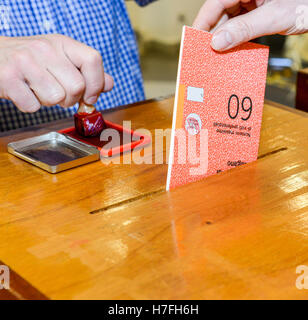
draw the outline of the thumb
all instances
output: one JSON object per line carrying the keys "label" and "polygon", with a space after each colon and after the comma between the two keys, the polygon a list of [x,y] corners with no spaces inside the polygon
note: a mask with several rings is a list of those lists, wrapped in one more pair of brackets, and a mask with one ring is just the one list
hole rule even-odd
{"label": "thumb", "polygon": [[214,50],[221,51],[230,49],[238,45],[258,37],[271,34],[278,33],[285,29],[283,22],[287,19],[280,18],[281,9],[275,8],[269,3],[268,5],[264,5],[245,14],[232,18],[222,25],[214,32],[212,40],[212,46]]}
{"label": "thumb", "polygon": [[112,76],[106,73],[104,75],[104,87],[103,92],[106,92],[111,91],[114,85],[114,81]]}

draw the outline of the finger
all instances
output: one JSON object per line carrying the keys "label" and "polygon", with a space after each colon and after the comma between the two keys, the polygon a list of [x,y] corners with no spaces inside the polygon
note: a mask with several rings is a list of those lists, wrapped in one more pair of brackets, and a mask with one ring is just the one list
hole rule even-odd
{"label": "finger", "polygon": [[[226,9],[229,9],[235,6],[241,2],[242,1],[240,0],[207,0],[200,10],[193,24],[193,27],[198,29],[202,29],[203,30],[208,31],[213,27],[215,26]],[[251,1],[249,0],[241,0],[245,3]]]}
{"label": "finger", "polygon": [[39,61],[42,68],[46,68],[46,69],[50,75],[49,79],[51,83],[51,77],[59,84],[55,87],[59,92],[59,86],[61,86],[64,92],[64,96],[62,100],[58,102],[62,107],[68,107],[72,106],[78,102],[82,96],[85,89],[85,81],[81,73],[76,67],[67,57],[60,46],[58,47],[49,46],[48,51],[42,52],[37,51],[33,53],[36,57],[36,61]]}
{"label": "finger", "polygon": [[5,90],[6,94],[6,98],[12,101],[17,107],[19,109],[24,112],[36,112],[41,107],[40,103],[34,94],[25,82],[20,80],[16,81],[17,80],[10,82],[7,83],[7,86]]}
{"label": "finger", "polygon": [[106,73],[104,73],[104,88],[103,92],[106,92],[111,91],[114,85],[114,81],[112,76]]}
{"label": "finger", "polygon": [[89,104],[94,104],[97,100],[101,92],[106,91],[110,91],[113,86],[113,81],[112,77],[104,73],[104,70],[102,58],[99,52],[88,46],[71,39],[71,41],[65,41],[64,48],[65,53],[76,67],[79,68],[85,80],[85,91],[83,97],[84,101]]}
{"label": "finger", "polygon": [[258,7],[264,4],[265,0],[256,0],[256,6]]}
{"label": "finger", "polygon": [[[64,98],[58,103],[65,108],[73,105],[78,102],[84,91],[85,83],[83,77],[79,71],[65,55],[62,49],[62,42],[58,40],[60,38],[54,37],[57,41],[52,42],[43,38],[37,39],[30,38],[31,43],[28,45],[31,49],[31,53],[34,57],[37,63],[42,70],[47,70],[50,76],[45,73],[43,76],[46,81],[48,80],[50,84],[53,83],[55,91],[60,92],[59,86],[62,86],[62,97],[64,92]],[[37,72],[34,73],[32,81],[32,85],[35,81],[37,88],[39,85],[35,79],[35,74],[38,76]],[[31,74],[29,70],[27,74]]]}
{"label": "finger", "polygon": [[213,50],[221,51],[228,50],[240,44],[264,35],[274,34],[282,31],[285,27],[285,20],[282,16],[282,11],[276,10],[269,1],[268,5],[264,5],[250,12],[231,19],[217,29],[213,36],[212,43]]}
{"label": "finger", "polygon": [[195,28],[200,29],[207,31],[211,31],[210,30],[218,21],[223,13],[225,9],[219,0],[207,0],[200,10],[193,24],[194,29]]}
{"label": "finger", "polygon": [[59,103],[65,99],[65,92],[63,88],[59,83],[47,70],[40,66],[30,58],[27,63],[23,63],[20,67],[21,72],[26,82],[30,88],[34,93],[39,101],[41,105],[47,106],[51,106],[55,105]]}
{"label": "finger", "polygon": [[70,107],[77,103],[83,95],[85,88],[85,81],[82,75],[75,65],[73,65],[69,59],[62,53],[58,53],[57,59],[53,59],[48,65],[48,71],[54,76],[64,89],[65,93],[65,98],[60,104],[61,106],[66,107]]}
{"label": "finger", "polygon": [[229,19],[229,17],[227,13],[223,14],[222,16],[215,26],[211,28],[210,32],[213,33],[222,25],[228,21]]}

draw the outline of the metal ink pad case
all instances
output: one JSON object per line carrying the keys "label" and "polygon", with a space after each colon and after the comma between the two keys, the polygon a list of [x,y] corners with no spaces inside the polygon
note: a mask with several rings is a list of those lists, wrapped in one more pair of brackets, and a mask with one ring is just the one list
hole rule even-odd
{"label": "metal ink pad case", "polygon": [[[9,143],[7,147],[8,152],[34,165],[51,173],[56,173],[98,160],[102,157],[107,158],[120,155],[125,152],[133,151],[135,149],[143,147],[151,143],[151,137],[137,132],[106,120],[105,121],[107,128],[116,130],[120,135],[120,139],[119,144],[110,145],[109,141],[101,141],[99,137],[82,137],[76,131],[75,127],[72,127],[60,130],[57,132],[51,132],[43,135],[25,139],[18,141]],[[108,147],[105,146],[108,142]]]}
{"label": "metal ink pad case", "polygon": [[72,168],[91,162],[96,161],[100,159],[100,151],[95,147],[82,142],[63,134],[56,132],[51,132],[46,134],[9,143],[7,147],[8,152],[34,165],[51,173],[57,173]]}

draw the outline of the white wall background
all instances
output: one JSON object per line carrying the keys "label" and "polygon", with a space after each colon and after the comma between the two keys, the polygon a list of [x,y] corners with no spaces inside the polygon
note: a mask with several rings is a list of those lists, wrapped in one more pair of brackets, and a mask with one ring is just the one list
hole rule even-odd
{"label": "white wall background", "polygon": [[149,40],[159,41],[168,44],[173,44],[179,42],[181,38],[181,33],[183,24],[192,25],[194,19],[205,0],[159,0],[145,7],[140,7],[133,1],[128,1],[127,5],[134,29],[141,33],[143,37],[146,41]]}

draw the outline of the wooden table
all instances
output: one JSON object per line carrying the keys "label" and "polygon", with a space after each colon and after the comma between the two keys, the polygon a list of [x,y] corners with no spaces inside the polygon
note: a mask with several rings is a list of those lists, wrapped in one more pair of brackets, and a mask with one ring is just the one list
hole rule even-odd
{"label": "wooden table", "polygon": [[[0,192],[0,260],[11,268],[11,291],[0,290],[1,297],[67,299],[241,299],[308,298],[308,291],[296,289],[296,266],[308,264],[308,119],[306,114],[267,102],[265,106],[260,148],[258,161],[177,189],[168,193],[164,191],[167,168],[166,164],[158,165],[104,165],[100,161],[54,175],[45,172],[7,153],[6,146],[8,142],[44,133],[69,126],[73,120],[65,120],[32,128],[3,133],[0,139],[0,165],[1,169]],[[159,101],[150,101],[105,113],[105,118],[121,124],[123,120],[132,120],[133,128],[147,128],[153,132],[155,128],[170,128],[173,103],[173,97]]]}

